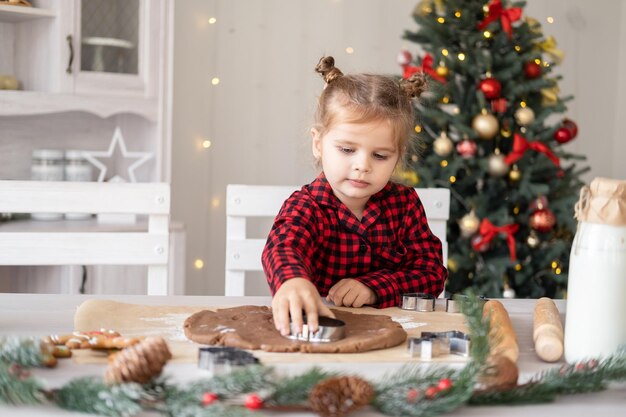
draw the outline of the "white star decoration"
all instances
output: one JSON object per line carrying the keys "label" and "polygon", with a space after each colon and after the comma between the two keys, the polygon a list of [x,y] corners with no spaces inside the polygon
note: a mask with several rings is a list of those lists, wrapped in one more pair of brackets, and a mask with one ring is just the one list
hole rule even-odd
{"label": "white star decoration", "polygon": [[118,145],[121,151],[122,157],[132,159],[136,158],[137,160],[128,167],[128,178],[132,183],[136,182],[135,171],[137,168],[153,157],[153,153],[147,152],[128,152],[120,128],[116,126],[111,142],[107,151],[84,151],[83,154],[86,160],[98,168],[100,171],[97,181],[102,182],[106,175],[108,167],[97,158],[102,158],[109,159],[113,157],[116,145]]}

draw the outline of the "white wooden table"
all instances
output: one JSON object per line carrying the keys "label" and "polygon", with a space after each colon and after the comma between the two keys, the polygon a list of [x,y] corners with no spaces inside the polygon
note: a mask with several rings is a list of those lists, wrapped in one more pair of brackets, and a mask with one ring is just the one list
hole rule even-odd
{"label": "white wooden table", "polygon": [[[72,328],[75,309],[84,300],[92,298],[103,298],[128,303],[152,305],[203,305],[207,306],[236,305],[270,305],[270,297],[171,296],[164,297],[132,296],[99,296],[24,294],[0,294],[0,335],[42,336],[54,333],[65,333]],[[464,407],[446,415],[457,416],[569,416],[620,416],[626,414],[626,384],[613,385],[610,390],[598,393],[561,397],[554,403],[540,405],[508,407]],[[537,359],[532,346],[532,312],[535,300],[503,300],[517,333],[520,347],[519,367],[522,379],[527,379],[535,373],[561,364],[546,364]],[[104,365],[78,365],[68,361],[61,361],[56,369],[36,369],[33,374],[43,379],[52,387],[60,386],[70,379],[81,376],[103,375]],[[367,365],[344,363],[323,363],[322,367],[332,370],[340,370],[362,375],[374,381],[386,373],[402,368],[403,362],[393,363],[372,363]],[[82,415],[50,407],[23,407],[15,408],[0,405],[0,416],[75,416]],[[197,369],[196,364],[168,364],[164,372],[176,381],[182,382],[208,376],[206,371]],[[305,371],[312,364],[300,362],[275,365],[278,370],[290,373]],[[259,415],[286,415],[311,416],[311,413],[260,413]],[[370,410],[365,410],[354,414],[358,416],[376,416],[380,415]],[[564,314],[565,306],[564,301],[556,301],[560,311]],[[439,304],[445,300],[436,300]]]}

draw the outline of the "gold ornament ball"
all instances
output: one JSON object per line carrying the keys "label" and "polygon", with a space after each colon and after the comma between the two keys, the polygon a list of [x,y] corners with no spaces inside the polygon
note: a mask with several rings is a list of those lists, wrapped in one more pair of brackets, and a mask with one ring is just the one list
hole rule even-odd
{"label": "gold ornament ball", "polygon": [[474,117],[472,121],[472,127],[478,134],[481,139],[488,140],[493,139],[498,132],[499,126],[497,118],[491,114],[487,113],[482,113]]}
{"label": "gold ornament ball", "polygon": [[442,132],[438,138],[433,142],[433,151],[438,155],[442,157],[446,157],[446,156],[450,155],[454,148],[454,145],[452,141],[445,132]]}
{"label": "gold ornament ball", "polygon": [[531,108],[527,107],[523,107],[516,110],[514,116],[516,121],[519,125],[523,126],[527,126],[532,123],[535,119],[535,113]]}
{"label": "gold ornament ball", "polygon": [[440,76],[440,77],[447,78],[449,71],[448,67],[441,65],[436,68],[436,74]]}
{"label": "gold ornament ball", "polygon": [[488,160],[488,170],[491,175],[495,177],[501,177],[505,175],[509,172],[509,165],[505,161],[505,157],[501,154],[492,154]]}
{"label": "gold ornament ball", "polygon": [[522,176],[522,174],[518,167],[517,166],[513,166],[513,167],[509,172],[509,179],[514,182],[516,182],[520,180]]}
{"label": "gold ornament ball", "polygon": [[473,210],[463,216],[459,221],[459,226],[462,236],[467,238],[471,236],[477,232],[479,228],[480,220],[475,214],[474,210]]}

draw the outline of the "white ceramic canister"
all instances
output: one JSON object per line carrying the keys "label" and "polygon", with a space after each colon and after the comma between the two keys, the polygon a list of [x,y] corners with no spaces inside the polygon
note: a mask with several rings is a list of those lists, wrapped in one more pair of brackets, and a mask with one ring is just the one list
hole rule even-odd
{"label": "white ceramic canister", "polygon": [[[32,151],[31,179],[38,181],[64,181],[64,154],[62,150],[46,149],[36,149]],[[38,220],[59,220],[63,218],[63,213],[32,213],[31,218]]]}
{"label": "white ceramic canister", "polygon": [[616,352],[621,345],[626,345],[626,181],[602,178],[595,178],[589,187],[583,187],[576,209],[576,217],[579,222],[570,255],[564,349],[566,362],[574,363],[588,359],[605,357]]}
{"label": "white ceramic canister", "polygon": [[[65,153],[65,165],[64,169],[66,181],[83,182],[87,182],[92,181],[93,172],[92,165],[85,159],[83,151],[77,150],[67,150]],[[91,218],[93,214],[87,213],[66,213],[64,218],[71,220],[79,220]]]}

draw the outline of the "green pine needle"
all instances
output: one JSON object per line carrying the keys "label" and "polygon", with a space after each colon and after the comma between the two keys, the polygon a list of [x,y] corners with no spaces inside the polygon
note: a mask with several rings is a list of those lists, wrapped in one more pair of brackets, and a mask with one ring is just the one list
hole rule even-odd
{"label": "green pine needle", "polygon": [[59,407],[70,410],[99,415],[115,417],[127,417],[132,416],[141,412],[143,408],[140,402],[146,395],[141,385],[132,383],[116,385],[105,385],[101,378],[89,377],[83,377],[71,381],[52,394]]}
{"label": "green pine needle", "polygon": [[41,385],[36,379],[30,377],[16,364],[10,364],[0,359],[0,403],[11,405],[31,405],[41,403],[45,401]]}
{"label": "green pine needle", "polygon": [[39,339],[31,338],[5,337],[0,337],[0,361],[4,361],[8,363],[15,363],[25,367],[37,367],[42,365],[41,342]]}

